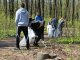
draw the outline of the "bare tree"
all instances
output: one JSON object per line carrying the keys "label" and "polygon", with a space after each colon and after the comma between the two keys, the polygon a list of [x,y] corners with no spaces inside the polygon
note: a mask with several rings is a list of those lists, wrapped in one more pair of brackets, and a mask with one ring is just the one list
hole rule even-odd
{"label": "bare tree", "polygon": [[44,19],[44,0],[42,0],[42,16]]}
{"label": "bare tree", "polygon": [[16,11],[18,8],[18,0],[17,1]]}
{"label": "bare tree", "polygon": [[9,10],[10,18],[13,18],[14,14],[14,0],[9,0]]}
{"label": "bare tree", "polygon": [[30,1],[26,0],[25,1],[27,11],[28,9],[28,2]]}
{"label": "bare tree", "polygon": [[69,0],[66,0],[65,12],[64,14],[66,19],[67,17],[67,13],[69,5]]}
{"label": "bare tree", "polygon": [[60,13],[61,15],[60,16],[62,17],[62,0],[60,0]]}
{"label": "bare tree", "polygon": [[32,12],[33,8],[32,10],[33,6],[33,0],[30,1],[31,3],[30,15],[32,16]]}
{"label": "bare tree", "polygon": [[53,4],[54,2],[53,6],[54,16],[52,17],[57,17],[57,0],[53,0]]}
{"label": "bare tree", "polygon": [[51,18],[52,8],[52,0],[49,0],[49,10],[50,8],[49,14]]}
{"label": "bare tree", "polygon": [[72,3],[72,24],[74,24],[74,21],[73,21],[75,18],[74,19],[75,15],[74,17],[75,11],[75,0],[73,0]]}
{"label": "bare tree", "polygon": [[40,14],[41,16],[41,9],[40,0],[38,0],[38,10],[37,10]]}
{"label": "bare tree", "polygon": [[78,0],[78,4],[76,6],[76,14],[77,22],[79,19],[79,9],[80,11],[79,6],[79,0]]}
{"label": "bare tree", "polygon": [[37,4],[36,0],[35,0],[35,16],[36,14],[37,9],[36,8],[37,8],[36,4],[37,6],[36,2]]}

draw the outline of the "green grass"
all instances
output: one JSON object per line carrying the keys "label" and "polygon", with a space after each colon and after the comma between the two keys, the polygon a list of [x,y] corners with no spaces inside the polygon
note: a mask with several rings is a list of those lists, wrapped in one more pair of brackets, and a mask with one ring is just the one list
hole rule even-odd
{"label": "green grass", "polygon": [[60,38],[54,38],[50,39],[50,42],[54,43],[55,42],[61,44],[80,44],[80,37],[62,37]]}
{"label": "green grass", "polygon": [[7,19],[4,14],[5,13],[1,13],[0,11],[1,15],[0,13],[0,39],[3,38],[14,36],[15,36],[16,30],[15,32],[16,27],[15,29],[15,24],[14,19],[10,19],[8,15]]}
{"label": "green grass", "polygon": [[[0,12],[0,40],[1,38],[14,37],[16,35],[16,31],[15,20],[14,19],[10,19],[9,15],[7,18],[6,18],[4,13]],[[79,33],[78,32],[75,36],[76,37],[67,37],[57,38],[56,41],[58,43],[66,43],[64,44],[75,43],[73,42],[78,43],[80,43],[80,38],[77,36],[80,36],[80,32],[79,32],[80,30],[80,21],[75,21],[77,20],[73,21],[76,23],[74,24],[76,28],[77,28]],[[47,32],[47,28],[46,27],[48,23],[51,19],[50,17],[46,17],[45,19],[44,17],[45,23],[45,29],[44,30],[46,34]],[[71,20],[70,23],[68,20],[68,27],[73,27],[72,22],[71,24]],[[51,39],[52,41],[56,39]]]}

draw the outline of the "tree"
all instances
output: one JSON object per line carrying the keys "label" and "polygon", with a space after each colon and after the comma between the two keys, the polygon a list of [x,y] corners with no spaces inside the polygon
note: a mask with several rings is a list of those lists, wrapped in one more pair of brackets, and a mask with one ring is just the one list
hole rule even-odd
{"label": "tree", "polygon": [[60,13],[61,15],[60,16],[62,17],[62,0],[60,0]]}
{"label": "tree", "polygon": [[33,4],[33,0],[30,1],[31,3],[30,15],[32,16],[32,10]]}
{"label": "tree", "polygon": [[28,2],[30,1],[26,0],[25,1],[27,11],[28,9]]}
{"label": "tree", "polygon": [[9,0],[9,10],[10,18],[13,18],[14,16],[14,0]]}
{"label": "tree", "polygon": [[1,0],[0,1],[0,9],[1,7]]}
{"label": "tree", "polygon": [[50,8],[49,13],[49,14],[51,18],[52,8],[52,0],[49,0],[49,10]]}
{"label": "tree", "polygon": [[2,1],[4,2],[4,8],[5,10],[4,11],[7,18],[7,0]]}
{"label": "tree", "polygon": [[38,0],[38,9],[37,7],[38,11],[37,9],[38,13],[40,13],[41,16],[41,9],[40,0]]}
{"label": "tree", "polygon": [[44,19],[44,0],[42,0],[42,16]]}
{"label": "tree", "polygon": [[74,17],[75,11],[75,0],[73,0],[72,3],[72,24],[74,24],[74,21],[73,21],[75,18],[74,19],[75,15]]}
{"label": "tree", "polygon": [[65,20],[67,17],[67,13],[69,5],[69,0],[66,0],[65,12],[64,14]]}
{"label": "tree", "polygon": [[52,17],[57,17],[57,0],[53,0],[53,4],[54,2],[53,6],[54,16]]}
{"label": "tree", "polygon": [[79,9],[80,11],[79,6],[79,0],[78,0],[77,4],[78,3],[76,6],[76,16],[78,22],[79,19]]}
{"label": "tree", "polygon": [[37,6],[36,1],[37,0],[35,0],[35,16],[36,14],[37,9],[36,8],[37,8],[36,4]]}
{"label": "tree", "polygon": [[18,8],[18,0],[17,1],[16,5],[17,3],[16,9],[17,7],[16,11]]}

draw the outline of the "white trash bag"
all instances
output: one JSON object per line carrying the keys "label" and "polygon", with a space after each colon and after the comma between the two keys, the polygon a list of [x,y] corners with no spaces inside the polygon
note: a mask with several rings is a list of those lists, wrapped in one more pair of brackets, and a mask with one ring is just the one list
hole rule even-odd
{"label": "white trash bag", "polygon": [[53,29],[51,25],[47,25],[47,32],[49,37],[52,37],[53,35]]}
{"label": "white trash bag", "polygon": [[47,25],[47,32],[49,37],[52,38],[52,37],[57,38],[59,35],[59,30],[54,28],[53,29],[51,25]]}
{"label": "white trash bag", "polygon": [[[36,36],[33,30],[29,27],[28,28],[28,33],[29,41],[30,45],[32,42],[33,44]],[[26,46],[26,39],[27,38],[23,37],[19,44],[21,46]]]}
{"label": "white trash bag", "polygon": [[26,40],[24,36],[23,38],[20,42],[19,45],[22,46],[26,46]]}

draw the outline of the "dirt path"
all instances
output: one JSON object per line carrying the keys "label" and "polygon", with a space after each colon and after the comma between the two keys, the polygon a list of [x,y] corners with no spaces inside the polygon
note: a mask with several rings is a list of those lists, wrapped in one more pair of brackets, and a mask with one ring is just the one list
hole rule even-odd
{"label": "dirt path", "polygon": [[55,54],[54,53],[61,57],[62,59],[63,60],[79,60],[80,58],[80,45],[69,45],[65,44],[67,45],[61,44],[57,44],[55,48],[55,49],[50,46],[46,47],[48,48],[41,47],[43,46],[37,47],[29,47],[32,48],[28,51],[25,47],[23,48],[20,49],[22,50],[14,50],[15,46],[15,38],[6,38],[8,39],[1,40],[0,43],[0,60],[37,60],[37,53],[43,51],[41,52],[46,52],[51,54],[51,53]]}

